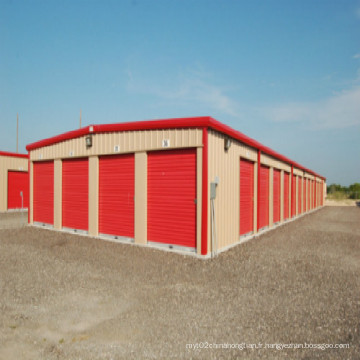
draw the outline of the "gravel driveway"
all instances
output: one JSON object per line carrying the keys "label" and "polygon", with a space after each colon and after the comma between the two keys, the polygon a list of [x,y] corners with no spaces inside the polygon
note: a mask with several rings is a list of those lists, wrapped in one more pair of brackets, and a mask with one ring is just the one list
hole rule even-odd
{"label": "gravel driveway", "polygon": [[[215,259],[205,261],[172,253],[152,249],[113,243],[87,237],[29,227],[0,229],[0,359],[248,359],[360,359],[360,207],[327,207],[228,251]],[[310,348],[319,344],[332,344],[323,347],[349,343],[349,348],[329,349]],[[298,344],[309,347],[305,349],[285,348],[278,350],[274,344],[292,346]],[[206,348],[193,350],[188,343]]]}

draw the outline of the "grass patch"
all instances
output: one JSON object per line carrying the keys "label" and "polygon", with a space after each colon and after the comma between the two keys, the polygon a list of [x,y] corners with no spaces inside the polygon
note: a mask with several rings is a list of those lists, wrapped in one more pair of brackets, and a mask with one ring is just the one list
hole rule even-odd
{"label": "grass patch", "polygon": [[328,194],[327,195],[327,199],[332,200],[344,200],[349,199],[349,195],[341,191],[335,191],[335,192]]}

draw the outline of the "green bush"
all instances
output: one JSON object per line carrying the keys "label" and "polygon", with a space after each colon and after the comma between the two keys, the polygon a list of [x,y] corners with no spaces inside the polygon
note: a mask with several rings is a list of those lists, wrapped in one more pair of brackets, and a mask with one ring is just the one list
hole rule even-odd
{"label": "green bush", "polygon": [[360,192],[351,192],[349,198],[351,199],[356,199],[354,200],[359,199],[360,199]]}
{"label": "green bush", "polygon": [[332,184],[327,187],[327,198],[330,199],[338,200],[349,199],[360,199],[360,183],[355,183],[348,186],[350,187],[342,186],[339,184]]}

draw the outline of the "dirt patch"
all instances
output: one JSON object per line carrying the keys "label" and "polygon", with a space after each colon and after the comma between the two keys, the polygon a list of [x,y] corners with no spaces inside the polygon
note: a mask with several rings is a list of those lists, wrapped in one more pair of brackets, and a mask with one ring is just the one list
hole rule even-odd
{"label": "dirt patch", "polygon": [[[172,253],[157,250],[107,242],[96,239],[30,227],[0,230],[0,359],[245,359],[314,359],[356,359],[360,358],[359,320],[360,316],[360,207],[327,207],[225,252],[215,259],[205,261]],[[243,344],[349,344],[349,349],[240,349]],[[204,349],[191,350],[187,344],[199,343]]]}

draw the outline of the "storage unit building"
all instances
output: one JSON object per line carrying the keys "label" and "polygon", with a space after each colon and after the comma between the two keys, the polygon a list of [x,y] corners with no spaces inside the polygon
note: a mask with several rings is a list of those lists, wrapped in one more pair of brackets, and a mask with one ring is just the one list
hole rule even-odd
{"label": "storage unit building", "polygon": [[[209,117],[198,117],[88,126],[28,145],[30,161],[30,204],[29,223],[39,225],[123,241],[182,250],[205,256],[221,251],[310,210],[305,204],[313,204],[316,195],[311,193],[311,200],[306,195],[310,188],[310,180],[323,186],[325,178],[248,137]],[[320,207],[324,199],[319,199],[315,206]]]}
{"label": "storage unit building", "polygon": [[10,210],[16,210],[27,209],[29,204],[29,188],[28,165],[28,155],[16,153],[0,151],[0,212],[4,212]]}

